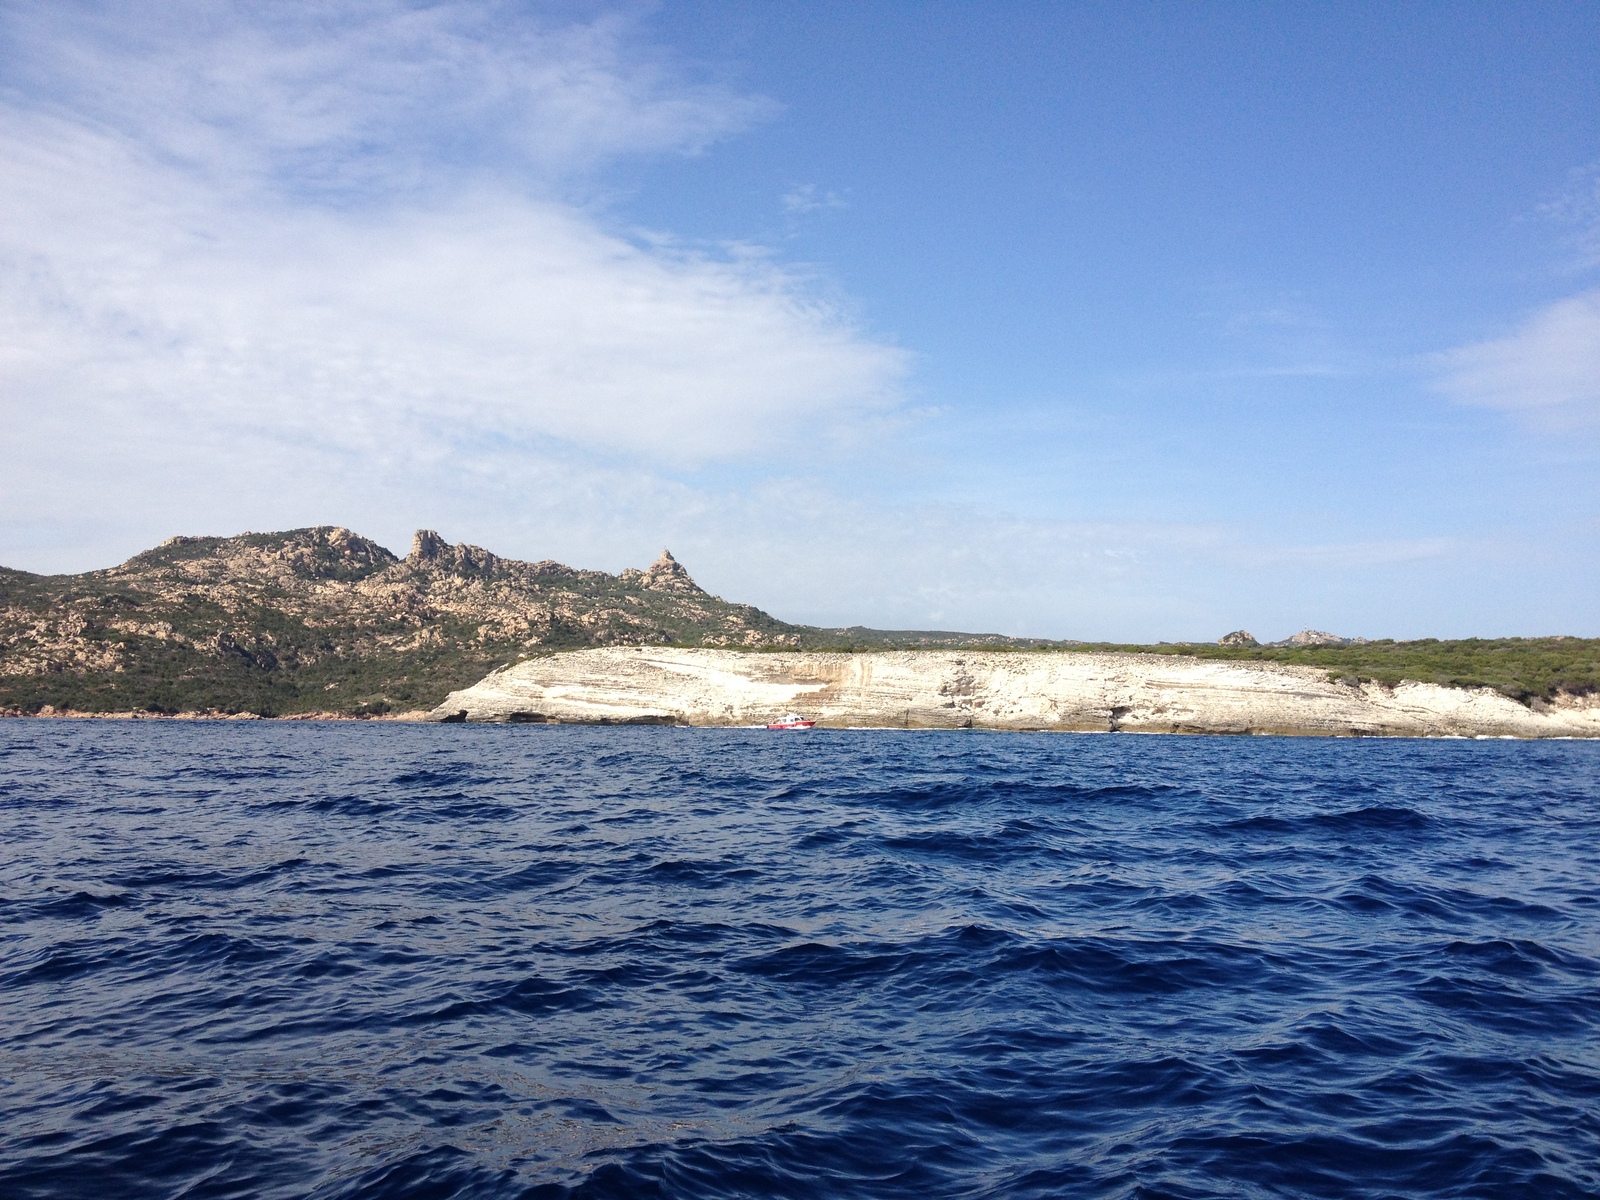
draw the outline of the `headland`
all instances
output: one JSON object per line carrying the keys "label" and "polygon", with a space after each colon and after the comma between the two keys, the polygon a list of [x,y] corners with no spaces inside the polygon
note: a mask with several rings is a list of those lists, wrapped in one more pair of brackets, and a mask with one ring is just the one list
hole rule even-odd
{"label": "headland", "polygon": [[982,633],[799,625],[709,593],[665,550],[650,567],[611,574],[547,561],[518,561],[420,529],[404,558],[346,528],[320,527],[228,537],[176,537],[108,569],[54,577],[0,568],[0,715],[140,718],[441,719],[744,724],[775,715],[774,708],[808,708],[827,726],[1498,736],[1594,736],[1593,701],[1600,693],[1600,640],[1560,637],[1409,641],[1353,639],[1312,629],[1266,644],[1241,629],[1206,644],[1112,645]]}

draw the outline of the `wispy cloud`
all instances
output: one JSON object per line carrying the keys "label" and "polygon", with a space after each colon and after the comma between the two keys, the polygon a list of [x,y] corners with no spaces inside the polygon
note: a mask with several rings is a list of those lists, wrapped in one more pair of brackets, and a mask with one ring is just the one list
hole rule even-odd
{"label": "wispy cloud", "polygon": [[1460,538],[1451,537],[1385,539],[1368,541],[1300,544],[1253,544],[1238,542],[1229,547],[1227,557],[1242,567],[1289,567],[1349,571],[1432,562],[1467,553],[1473,548]]}
{"label": "wispy cloud", "polygon": [[1539,214],[1565,229],[1575,256],[1574,266],[1581,271],[1600,266],[1600,161],[1570,171],[1563,186],[1537,209]]}
{"label": "wispy cloud", "polygon": [[781,199],[783,210],[790,215],[801,215],[832,209],[842,209],[848,207],[847,202],[836,192],[823,189],[813,183],[797,185],[784,194]]}
{"label": "wispy cloud", "polygon": [[627,18],[608,14],[589,21],[544,22],[505,0],[450,0],[422,5],[396,0],[331,0],[313,5],[241,5],[221,0],[173,0],[155,7],[23,0],[5,9],[7,112],[57,116],[67,124],[95,127],[136,147],[153,161],[237,185],[273,180],[295,195],[320,187],[358,195],[376,188],[454,187],[463,175],[563,179],[624,154],[694,152],[771,114],[773,102],[690,81],[635,36]]}
{"label": "wispy cloud", "polygon": [[1438,357],[1440,389],[1462,403],[1532,414],[1564,424],[1600,422],[1600,293],[1599,289],[1559,301],[1536,312],[1507,336],[1455,348]]}
{"label": "wispy cloud", "polygon": [[625,236],[575,200],[588,173],[623,154],[693,153],[769,112],[770,103],[686,80],[616,17],[556,26],[529,20],[520,5],[460,2],[421,6],[378,0],[299,6],[245,6],[199,1],[147,7],[20,3],[5,10],[0,67],[0,373],[7,436],[0,443],[5,508],[13,521],[143,510],[155,515],[174,492],[205,511],[232,510],[234,497],[267,497],[251,524],[281,520],[287,495],[329,496],[329,470],[342,484],[342,511],[403,484],[466,490],[509,451],[523,459],[616,458],[667,471],[728,459],[774,462],[823,451],[898,403],[907,354],[866,334],[771,256],[712,253]]}

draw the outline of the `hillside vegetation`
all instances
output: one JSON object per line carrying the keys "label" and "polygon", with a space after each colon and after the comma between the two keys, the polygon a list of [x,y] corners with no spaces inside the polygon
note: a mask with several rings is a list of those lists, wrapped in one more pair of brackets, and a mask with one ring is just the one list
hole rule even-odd
{"label": "hillside vegetation", "polygon": [[1332,677],[1395,684],[1406,680],[1461,687],[1489,687],[1526,704],[1547,701],[1559,694],[1584,694],[1600,690],[1600,639],[1544,637],[1526,638],[1397,641],[1386,639],[1339,646],[1226,646],[1206,644],[1161,644],[1157,645],[1075,644],[1070,650],[1192,655],[1201,658],[1289,663],[1326,668]]}

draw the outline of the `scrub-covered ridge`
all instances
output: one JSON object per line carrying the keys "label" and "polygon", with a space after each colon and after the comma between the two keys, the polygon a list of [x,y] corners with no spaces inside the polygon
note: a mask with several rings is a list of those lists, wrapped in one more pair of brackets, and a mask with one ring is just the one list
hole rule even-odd
{"label": "scrub-covered ridge", "polygon": [[552,561],[519,562],[421,530],[405,559],[342,527],[315,528],[231,537],[178,537],[108,570],[55,577],[0,569],[0,707],[28,713],[49,707],[92,712],[177,711],[251,712],[270,715],[317,711],[357,715],[426,708],[500,664],[529,650],[682,641],[715,645],[798,644],[799,631],[751,606],[727,603],[701,590],[668,552],[649,568],[614,574],[570,568]]}

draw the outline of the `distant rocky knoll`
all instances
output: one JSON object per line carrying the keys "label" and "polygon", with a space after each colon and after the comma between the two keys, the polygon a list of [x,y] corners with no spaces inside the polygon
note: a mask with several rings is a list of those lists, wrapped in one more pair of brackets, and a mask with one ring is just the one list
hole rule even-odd
{"label": "distant rocky knoll", "polygon": [[1293,647],[1340,646],[1365,643],[1366,639],[1356,638],[1346,638],[1339,635],[1320,630],[1304,629],[1278,642],[1268,643],[1272,646]]}
{"label": "distant rocky knoll", "polygon": [[1271,662],[1209,661],[1189,656],[1084,652],[1034,654],[990,650],[840,653],[786,651],[760,654],[683,648],[619,647],[561,653],[518,663],[450,696],[430,715],[433,720],[523,723],[675,724],[709,726],[761,725],[794,710],[826,727],[953,728],[1128,732],[1383,736],[1600,737],[1600,696],[1562,696],[1556,703],[1529,708],[1489,688],[1470,689],[1411,682],[1396,684],[1332,680],[1324,669]]}
{"label": "distant rocky knoll", "polygon": [[667,551],[650,568],[613,575],[550,562],[521,562],[419,530],[405,559],[344,528],[323,526],[276,533],[174,538],[113,568],[74,575],[42,576],[0,567],[0,711],[333,713],[359,716],[428,708],[493,668],[531,652],[591,646],[681,643],[720,646],[1044,645],[1036,640],[937,632],[820,629],[783,622],[754,607],[710,596]]}
{"label": "distant rocky knoll", "polygon": [[1239,648],[1254,648],[1263,646],[1270,648],[1344,647],[1369,644],[1369,638],[1348,638],[1324,631],[1309,629],[1302,630],[1284,639],[1261,644],[1249,631],[1240,629],[1226,634],[1218,639],[1217,644],[1224,647]]}

